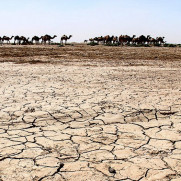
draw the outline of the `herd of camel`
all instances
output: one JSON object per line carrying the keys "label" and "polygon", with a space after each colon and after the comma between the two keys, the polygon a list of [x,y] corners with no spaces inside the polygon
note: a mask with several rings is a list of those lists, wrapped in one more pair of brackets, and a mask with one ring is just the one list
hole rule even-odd
{"label": "herd of camel", "polygon": [[[36,44],[40,44],[38,43],[45,44],[47,43],[50,44],[52,40],[56,37],[58,36],[54,35],[52,38],[50,35],[45,35],[40,37],[36,36],[32,37],[31,41],[30,38],[27,38],[23,36],[17,36],[13,37],[15,36],[10,37],[6,36],[0,37],[0,43],[1,45],[5,43],[10,44],[10,39],[11,41],[14,37],[14,44],[23,45],[30,45],[35,43]],[[60,40],[60,42],[62,45],[64,40],[66,45],[67,40],[71,38],[72,36],[73,35],[67,36],[68,35],[63,35]]]}
{"label": "herd of camel", "polygon": [[[135,34],[131,37],[127,35],[122,35],[118,37],[116,36],[112,36],[106,35],[108,36],[103,36],[92,38],[89,39],[89,41],[95,43],[95,42],[99,44],[101,43],[103,44],[116,43],[123,46],[123,45],[132,44],[151,44],[149,45],[163,44],[165,43],[164,38],[165,37],[160,37],[154,38],[149,35],[146,36],[142,35],[138,37],[137,38]],[[32,37],[32,39],[24,37],[24,36],[15,36],[10,37],[6,36],[0,37],[0,43],[1,45],[5,43],[10,44],[10,39],[11,41],[14,37],[14,44],[23,45],[40,44],[50,44],[52,40],[56,37],[58,36],[54,35],[52,38],[52,36],[46,34],[46,35],[40,37],[36,36]],[[66,36],[68,35],[63,35],[60,39],[60,44],[64,44],[63,43],[64,40],[66,45],[67,41],[68,40],[72,37],[72,35]],[[88,40],[83,41],[87,44]]]}
{"label": "herd of camel", "polygon": [[[127,35],[122,35],[118,37],[116,36],[112,36],[106,35],[108,36],[103,36],[92,38],[89,39],[90,42],[95,42],[99,44],[100,43],[105,44],[114,43],[112,44],[117,43],[121,44],[119,45],[134,44],[152,44],[154,45],[159,44],[163,44],[165,43],[164,38],[166,37],[160,37],[154,38],[149,35],[147,36],[142,35],[138,37],[135,36],[137,35],[134,35],[131,37]],[[88,42],[88,40],[83,41],[86,42]]]}

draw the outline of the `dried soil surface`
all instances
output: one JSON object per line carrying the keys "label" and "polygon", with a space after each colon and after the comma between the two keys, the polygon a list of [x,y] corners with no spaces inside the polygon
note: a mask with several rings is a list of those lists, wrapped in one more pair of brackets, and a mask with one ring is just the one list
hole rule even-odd
{"label": "dried soil surface", "polygon": [[0,181],[7,181],[123,181],[181,181],[181,175],[181,57],[181,48],[143,48],[111,47],[99,46],[93,47],[77,44],[73,46],[62,47],[52,46],[0,46],[0,84]]}

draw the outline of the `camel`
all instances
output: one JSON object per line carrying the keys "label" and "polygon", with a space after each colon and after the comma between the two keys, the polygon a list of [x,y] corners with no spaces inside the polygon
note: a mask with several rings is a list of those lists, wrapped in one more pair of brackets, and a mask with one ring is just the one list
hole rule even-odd
{"label": "camel", "polygon": [[120,36],[119,37],[119,41],[122,46],[127,43],[130,38],[128,35],[122,35]]}
{"label": "camel", "polygon": [[14,44],[16,44],[16,40],[19,45],[21,44],[21,40],[20,36],[15,36],[14,39]]}
{"label": "camel", "polygon": [[102,37],[95,37],[94,40],[95,42],[96,40],[99,45],[99,42],[104,42],[104,37],[100,36]]}
{"label": "camel", "polygon": [[18,44],[21,45],[21,44],[25,45],[30,44],[29,38],[27,38],[23,36],[15,36],[14,39],[14,44],[16,44],[16,40]]}
{"label": "camel", "polygon": [[33,44],[32,41],[29,41],[30,38],[28,37],[29,38],[22,37],[23,43],[22,41],[22,45],[32,45]]}
{"label": "camel", "polygon": [[132,39],[132,44],[138,44],[139,43],[139,39],[140,38],[136,37]]}
{"label": "camel", "polygon": [[145,44],[147,42],[148,44],[150,37],[150,35],[146,35],[148,36],[146,37],[143,35],[142,34],[139,38],[139,43],[141,44]]}
{"label": "camel", "polygon": [[0,36],[0,45],[2,45],[2,38]]}
{"label": "camel", "polygon": [[116,35],[113,39],[113,44],[116,43],[118,43],[118,37]]}
{"label": "camel", "polygon": [[2,39],[2,43],[5,41],[7,41],[7,45],[9,43],[10,45],[10,40],[15,36],[10,37],[12,38],[5,36],[4,35]]}
{"label": "camel", "polygon": [[87,43],[88,41],[89,40],[84,40],[84,43]]}
{"label": "camel", "polygon": [[31,41],[32,41],[32,44],[34,40],[35,42],[35,44],[39,44],[39,42],[41,38],[42,37],[34,36]]}
{"label": "camel", "polygon": [[134,41],[132,40],[137,36],[135,35],[131,36],[133,37],[129,37],[128,35],[127,39],[127,43],[129,44]]}
{"label": "camel", "polygon": [[108,35],[104,37],[104,43],[109,44],[107,43],[112,43],[114,36],[111,37]]}
{"label": "camel", "polygon": [[150,38],[149,43],[154,45],[158,43],[156,39],[151,37]]}
{"label": "camel", "polygon": [[[29,38],[27,38],[23,36],[19,37],[19,42],[20,40],[19,44],[25,45],[29,44]],[[22,44],[21,42],[22,40]]]}
{"label": "camel", "polygon": [[91,42],[94,42],[94,39],[93,38],[89,38],[90,43]]}
{"label": "camel", "polygon": [[63,44],[63,40],[65,40],[65,45],[67,41],[67,40],[71,38],[72,36],[73,35],[69,35],[69,38],[67,35],[63,35],[61,38],[61,39],[60,43]]}
{"label": "camel", "polygon": [[165,37],[157,37],[156,39],[159,44],[164,44],[165,43],[164,40]]}
{"label": "camel", "polygon": [[45,45],[48,40],[49,45],[52,38],[53,40],[54,38],[58,36],[55,35],[52,37],[50,35],[47,35],[39,37],[42,39],[42,45],[44,43]]}

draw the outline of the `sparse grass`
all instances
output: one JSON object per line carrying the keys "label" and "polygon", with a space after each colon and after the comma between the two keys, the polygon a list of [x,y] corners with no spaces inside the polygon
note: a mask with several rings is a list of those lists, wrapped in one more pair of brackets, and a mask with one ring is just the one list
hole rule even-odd
{"label": "sparse grass", "polygon": [[75,45],[71,43],[66,43],[65,45],[73,46]]}
{"label": "sparse grass", "polygon": [[165,44],[162,46],[167,47],[177,47],[177,44]]}
{"label": "sparse grass", "polygon": [[121,44],[119,43],[106,43],[108,44],[104,44],[104,46],[119,46]]}
{"label": "sparse grass", "polygon": [[129,44],[126,46],[135,47],[150,47],[150,45],[146,44]]}
{"label": "sparse grass", "polygon": [[52,44],[50,45],[58,45],[58,47],[63,47],[67,45],[70,46],[74,46],[74,44],[69,43],[63,44],[57,43]]}
{"label": "sparse grass", "polygon": [[99,44],[95,42],[91,42],[86,45],[94,46],[99,45]]}
{"label": "sparse grass", "polygon": [[157,44],[159,43],[155,44],[152,46],[161,47],[161,44]]}
{"label": "sparse grass", "polygon": [[60,45],[60,43],[54,42],[56,43],[53,42],[49,44],[52,45]]}
{"label": "sparse grass", "polygon": [[64,45],[59,43],[58,46],[59,47],[64,47]]}

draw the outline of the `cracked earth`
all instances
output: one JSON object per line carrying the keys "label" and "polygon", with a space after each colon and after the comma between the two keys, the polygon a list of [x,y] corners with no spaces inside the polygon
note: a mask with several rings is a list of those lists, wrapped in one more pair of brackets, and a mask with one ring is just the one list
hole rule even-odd
{"label": "cracked earth", "polygon": [[[31,64],[26,61],[19,63],[5,61],[9,57],[0,57],[5,62],[0,64],[0,177],[0,181],[123,181],[181,181],[181,175],[181,74],[180,70],[181,66],[180,61],[173,62],[160,59],[155,64],[155,59],[148,60],[148,57],[137,60],[133,59],[135,55],[128,60],[117,60],[112,62],[93,60],[80,61],[72,58],[70,63],[65,62],[57,63],[59,59],[54,57],[55,63],[41,63]],[[137,48],[129,49],[124,48],[124,53],[129,54],[130,50],[144,54],[148,49],[141,49]],[[45,55],[36,55],[39,60],[48,60]],[[7,48],[1,48],[1,55],[5,52]],[[23,60],[30,60],[30,56],[26,55]],[[101,51],[107,52],[107,48],[102,47]],[[174,53],[176,49],[170,49],[170,54]],[[165,49],[159,48],[155,51],[165,51]],[[51,48],[47,48],[47,52],[51,52]],[[117,51],[118,49],[111,48],[110,50]],[[58,52],[61,48],[55,48]],[[24,50],[20,47],[19,52]],[[179,48],[177,55],[181,52]]]}

